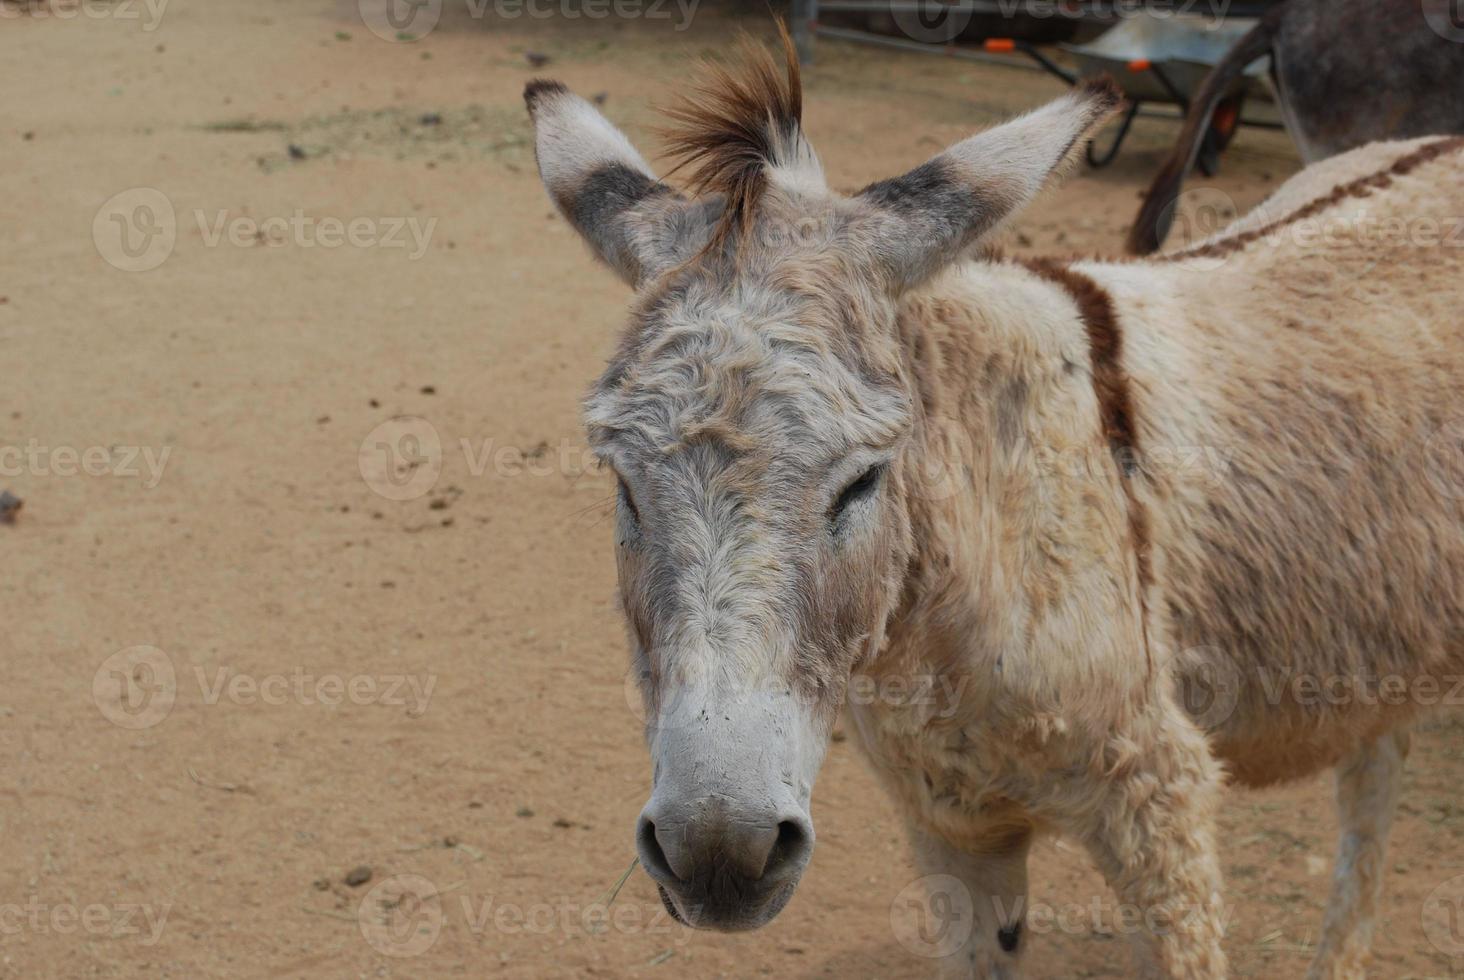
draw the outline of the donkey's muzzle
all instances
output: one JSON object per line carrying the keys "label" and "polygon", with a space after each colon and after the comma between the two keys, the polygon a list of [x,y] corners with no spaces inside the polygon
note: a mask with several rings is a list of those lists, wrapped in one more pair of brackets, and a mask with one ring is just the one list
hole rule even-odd
{"label": "donkey's muzzle", "polygon": [[747,812],[722,797],[715,796],[666,806],[653,799],[640,816],[636,842],[641,863],[658,885],[674,916],[689,926],[730,931],[754,929],[771,920],[788,901],[811,855],[813,840],[812,822],[800,811]]}

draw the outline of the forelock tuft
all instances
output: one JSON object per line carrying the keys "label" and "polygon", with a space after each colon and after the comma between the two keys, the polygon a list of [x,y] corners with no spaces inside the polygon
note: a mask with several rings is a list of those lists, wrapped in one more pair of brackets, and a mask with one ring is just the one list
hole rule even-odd
{"label": "forelock tuft", "polygon": [[706,62],[701,80],[664,112],[675,124],[661,131],[674,165],[672,174],[685,169],[690,186],[697,194],[720,194],[726,199],[722,220],[712,241],[721,242],[732,231],[746,229],[768,182],[769,167],[798,164],[798,154],[806,152],[801,135],[802,96],[800,71],[796,49],[781,19],[778,23],[784,58],[782,66],[767,47],[744,34],[738,41],[732,65]]}

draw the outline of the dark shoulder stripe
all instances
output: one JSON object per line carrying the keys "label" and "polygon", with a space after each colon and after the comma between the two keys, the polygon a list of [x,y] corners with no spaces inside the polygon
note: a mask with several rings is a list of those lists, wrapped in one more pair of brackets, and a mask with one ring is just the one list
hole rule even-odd
{"label": "dark shoulder stripe", "polygon": [[1125,476],[1131,476],[1138,442],[1129,382],[1122,365],[1122,335],[1120,326],[1110,295],[1093,280],[1063,264],[1041,259],[1024,262],[1027,268],[1062,288],[1074,300],[1088,337],[1093,376],[1105,437]]}
{"label": "dark shoulder stripe", "polygon": [[1145,640],[1147,651],[1147,615],[1143,613],[1146,592],[1153,582],[1150,558],[1150,528],[1146,510],[1136,495],[1133,485],[1137,459],[1138,439],[1131,385],[1122,363],[1123,347],[1122,329],[1111,297],[1105,289],[1091,278],[1062,263],[1039,259],[1022,262],[1025,267],[1065,291],[1076,305],[1089,342],[1092,378],[1104,437],[1120,474],[1128,513],[1131,542],[1134,549]]}

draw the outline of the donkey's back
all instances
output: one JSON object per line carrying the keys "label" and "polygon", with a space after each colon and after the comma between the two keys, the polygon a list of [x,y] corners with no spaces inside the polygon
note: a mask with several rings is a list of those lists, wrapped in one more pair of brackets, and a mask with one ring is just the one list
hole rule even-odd
{"label": "donkey's back", "polygon": [[1151,516],[1155,589],[1150,601],[1169,650],[1180,659],[1188,697],[1236,778],[1254,784],[1295,777],[1339,762],[1428,707],[1464,699],[1464,343],[1464,138],[1434,138],[1369,146],[1309,168],[1287,183],[1270,201],[1217,237],[1140,269],[1095,265],[1086,271],[1111,288],[1125,322],[1126,364],[1135,384],[1141,457],[1154,461],[1138,484]]}

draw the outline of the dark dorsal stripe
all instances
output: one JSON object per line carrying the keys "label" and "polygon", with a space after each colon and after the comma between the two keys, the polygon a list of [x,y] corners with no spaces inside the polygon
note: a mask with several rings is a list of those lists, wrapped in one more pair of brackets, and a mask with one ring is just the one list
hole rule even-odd
{"label": "dark dorsal stripe", "polygon": [[1454,151],[1464,149],[1464,136],[1453,136],[1436,140],[1400,157],[1387,167],[1336,186],[1328,193],[1305,204],[1276,220],[1246,231],[1189,248],[1146,258],[1145,260],[1166,262],[1198,257],[1212,258],[1229,255],[1260,239],[1273,235],[1279,230],[1303,220],[1312,218],[1350,198],[1364,198],[1391,185],[1396,177],[1405,176],[1422,165]]}

